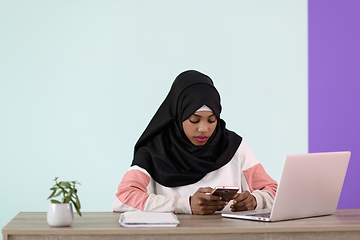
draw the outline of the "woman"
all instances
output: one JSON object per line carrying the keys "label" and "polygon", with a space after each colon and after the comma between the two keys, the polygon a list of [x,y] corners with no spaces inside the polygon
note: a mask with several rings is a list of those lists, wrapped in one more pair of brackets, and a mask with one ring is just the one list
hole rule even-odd
{"label": "woman", "polygon": [[[220,117],[221,108],[219,95],[210,78],[199,72],[191,70],[182,73],[176,78],[166,98],[135,145],[133,162],[130,168],[123,177],[116,192],[113,207],[113,211],[132,211],[136,210],[160,212],[169,212],[195,214],[211,214],[218,210],[227,211],[238,211],[267,208],[272,206],[277,187],[277,183],[269,177],[248,146],[241,137],[225,128],[225,123]],[[215,186],[240,186],[240,191],[229,204],[217,196],[209,194]]]}

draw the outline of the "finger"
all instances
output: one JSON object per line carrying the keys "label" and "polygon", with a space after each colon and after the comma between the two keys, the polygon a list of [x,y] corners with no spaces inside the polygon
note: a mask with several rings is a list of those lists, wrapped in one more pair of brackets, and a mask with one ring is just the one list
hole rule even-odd
{"label": "finger", "polygon": [[253,205],[253,203],[249,200],[245,200],[237,203],[232,204],[230,207],[238,210],[239,209],[247,209]]}
{"label": "finger", "polygon": [[203,195],[199,196],[199,200],[201,203],[199,204],[204,205],[212,206],[223,207],[225,206],[229,203],[226,201],[222,200],[220,196],[211,195],[207,194],[201,194]]}
{"label": "finger", "polygon": [[233,205],[236,206],[241,206],[246,204],[250,201],[249,196],[243,197],[245,196],[242,196],[238,198],[233,201]]}
{"label": "finger", "polygon": [[226,203],[226,201],[222,200],[223,199],[219,196],[208,194],[204,194],[204,199],[208,200],[206,201],[210,201],[221,202]]}
{"label": "finger", "polygon": [[238,193],[236,193],[232,199],[234,200],[241,194]]}
{"label": "finger", "polygon": [[211,195],[211,193],[213,189],[210,187],[201,187],[203,188],[199,188],[196,193],[200,196],[199,197],[203,198],[209,201],[213,201],[220,200],[222,199],[215,196]]}
{"label": "finger", "polygon": [[234,203],[230,207],[232,211],[239,211],[252,210],[254,209],[256,205],[256,201],[254,197],[251,194],[250,196],[242,201]]}
{"label": "finger", "polygon": [[251,195],[248,195],[246,198],[239,202],[237,202],[235,203],[240,205],[238,206],[244,206],[252,202],[253,198]]}
{"label": "finger", "polygon": [[211,193],[213,189],[210,187],[202,187],[198,189],[197,192],[202,193]]}
{"label": "finger", "polygon": [[206,202],[200,201],[202,202],[198,202],[198,204],[196,204],[192,205],[192,210],[194,214],[211,214],[218,210],[219,209],[224,207],[224,206],[216,204],[213,203],[215,202],[205,201]]}
{"label": "finger", "polygon": [[211,194],[213,190],[213,188],[209,187],[205,187],[203,188],[199,188],[197,192],[201,194],[198,196],[200,196],[205,199],[209,201],[220,201],[222,198],[219,196],[213,195]]}
{"label": "finger", "polygon": [[235,204],[236,202],[240,202],[243,201],[251,195],[249,191],[245,191],[241,193],[234,199]]}
{"label": "finger", "polygon": [[215,196],[203,189],[199,189],[194,195],[198,200],[200,205],[201,204],[210,204],[207,202],[212,202],[211,205],[215,205],[217,204],[222,205],[226,205],[227,203],[226,201],[222,201],[220,196]]}

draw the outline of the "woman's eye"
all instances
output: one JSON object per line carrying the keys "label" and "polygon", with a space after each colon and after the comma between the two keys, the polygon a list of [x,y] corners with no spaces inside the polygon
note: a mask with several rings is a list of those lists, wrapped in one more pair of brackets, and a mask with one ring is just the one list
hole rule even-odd
{"label": "woman's eye", "polygon": [[190,119],[188,120],[192,123],[199,123],[199,120],[192,120]]}
{"label": "woman's eye", "polygon": [[208,120],[209,123],[215,123],[217,119],[215,118],[217,117],[211,116]]}

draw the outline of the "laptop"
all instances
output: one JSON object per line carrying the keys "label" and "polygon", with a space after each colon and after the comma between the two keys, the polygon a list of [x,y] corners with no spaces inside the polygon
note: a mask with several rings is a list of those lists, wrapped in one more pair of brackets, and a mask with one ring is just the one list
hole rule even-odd
{"label": "laptop", "polygon": [[315,153],[292,155],[288,155],[285,159],[277,191],[272,208],[268,209],[238,212],[222,213],[222,217],[263,221],[269,222],[327,215],[333,214],[336,211],[351,154],[348,150],[347,152],[337,152]]}

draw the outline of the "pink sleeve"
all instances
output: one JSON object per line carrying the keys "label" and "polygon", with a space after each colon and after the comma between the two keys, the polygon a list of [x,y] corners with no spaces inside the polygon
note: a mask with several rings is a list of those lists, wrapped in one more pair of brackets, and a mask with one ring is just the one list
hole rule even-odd
{"label": "pink sleeve", "polygon": [[265,190],[272,194],[275,197],[276,192],[277,188],[277,184],[265,171],[263,167],[260,163],[259,163],[244,171],[243,172],[247,181],[250,191],[252,192],[255,190]]}
{"label": "pink sleeve", "polygon": [[121,181],[115,194],[118,199],[124,204],[142,211],[144,210],[146,202],[149,196],[147,192],[147,187],[150,182],[150,177],[144,173],[136,169],[128,171],[123,177]]}

